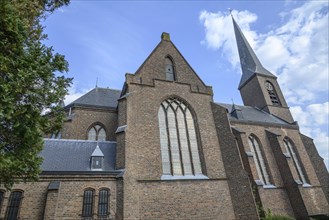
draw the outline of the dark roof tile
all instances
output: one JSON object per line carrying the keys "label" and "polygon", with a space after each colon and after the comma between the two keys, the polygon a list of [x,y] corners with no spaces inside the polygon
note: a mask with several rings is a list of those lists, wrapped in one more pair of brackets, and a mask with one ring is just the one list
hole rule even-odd
{"label": "dark roof tile", "polygon": [[120,97],[121,91],[107,88],[102,88],[96,87],[84,95],[79,98],[68,105],[67,104],[66,108],[74,106],[92,107],[105,108],[116,108],[117,106],[118,100]]}
{"label": "dark roof tile", "polygon": [[228,116],[229,120],[233,120],[251,122],[270,123],[288,125],[291,125],[283,120],[282,120],[275,116],[261,110],[255,107],[247,106],[243,106],[234,104],[235,109],[237,109],[238,108],[241,112],[242,117],[238,118],[233,116],[231,113],[233,109],[233,105],[231,104],[217,103],[216,104],[221,106],[227,109],[228,111]]}
{"label": "dark roof tile", "polygon": [[[96,148],[97,145],[97,141],[79,140],[49,139],[45,139],[44,144],[44,148],[40,154],[40,156],[44,159],[41,167],[42,171],[69,172],[86,172],[91,171],[90,163],[90,159],[92,154]],[[116,146],[116,142],[103,141],[105,142],[98,142],[99,147],[104,155],[104,164],[103,171],[115,171]]]}

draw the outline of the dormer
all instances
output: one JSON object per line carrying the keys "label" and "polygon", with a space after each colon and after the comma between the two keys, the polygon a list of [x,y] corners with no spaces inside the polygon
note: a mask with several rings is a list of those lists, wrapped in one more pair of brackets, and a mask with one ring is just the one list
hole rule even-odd
{"label": "dormer", "polygon": [[97,145],[95,149],[91,155],[91,161],[90,159],[91,163],[91,170],[94,171],[102,171],[103,169],[104,154],[103,153],[98,144],[97,142]]}

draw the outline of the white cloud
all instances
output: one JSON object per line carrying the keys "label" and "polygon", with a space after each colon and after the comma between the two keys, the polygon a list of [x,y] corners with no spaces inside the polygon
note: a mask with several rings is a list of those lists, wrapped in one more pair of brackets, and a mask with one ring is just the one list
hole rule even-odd
{"label": "white cloud", "polygon": [[[328,3],[324,1],[310,1],[284,15],[287,22],[276,29],[262,34],[250,29],[250,24],[257,20],[257,15],[248,11],[233,11],[232,14],[242,30],[248,41],[265,67],[279,76],[279,81],[288,102],[295,104],[299,104],[312,101],[315,98],[328,91],[328,74],[329,70],[328,65]],[[201,11],[199,18],[205,29],[205,39],[202,43],[213,49],[221,49],[224,54],[234,67],[238,66],[239,60],[235,40],[232,23],[230,15],[219,12],[216,13]]]}
{"label": "white cloud", "polygon": [[308,111],[315,122],[316,124],[321,125],[328,125],[329,113],[329,102],[325,102],[327,103],[319,104],[312,104],[308,106],[307,107],[307,111]]}
{"label": "white cloud", "polygon": [[80,91],[77,89],[76,84],[78,83],[73,83],[73,84],[69,89],[69,94],[65,96],[64,102],[66,106],[67,105],[74,101],[92,89],[84,89]]}
{"label": "white cloud", "polygon": [[[213,13],[205,11],[200,12],[199,20],[201,21],[205,28],[206,33],[205,40],[200,43],[207,45],[210,49],[222,49],[224,54],[235,68],[239,65],[239,57],[235,40],[234,36],[234,32],[232,23],[232,19],[230,15],[221,12]],[[245,35],[245,36],[252,47],[255,46],[256,42],[254,39],[258,38],[256,32],[250,30],[249,24],[257,20],[257,16],[249,11],[240,11],[240,12],[233,10],[232,13]]]}
{"label": "white cloud", "polygon": [[[324,102],[326,103],[311,104],[307,106],[303,109],[301,106],[296,106],[290,107],[291,112],[294,118],[299,123],[301,133],[313,138],[316,146],[319,153],[323,158],[329,171],[329,139],[328,135],[329,115],[329,102]],[[319,128],[322,124],[324,128],[321,129]]]}
{"label": "white cloud", "polygon": [[[276,24],[276,28],[266,33],[260,33],[255,30],[250,30],[250,24],[257,21],[257,15],[248,11],[233,11],[232,13],[234,18],[240,27],[251,46],[255,51],[263,66],[278,76],[278,80],[282,90],[289,105],[294,107],[290,108],[295,120],[299,122],[301,132],[313,138],[319,152],[326,162],[328,168],[328,121],[329,116],[328,95],[329,78],[328,55],[329,46],[328,31],[328,1],[307,1],[301,6],[290,11],[281,12],[278,16],[281,16],[281,24]],[[209,48],[221,51],[232,65],[236,72],[241,72],[240,68],[237,68],[239,64],[239,60],[231,18],[229,14],[221,12],[214,13],[203,10],[200,14],[199,19],[204,26],[205,32],[205,39],[201,42]]]}

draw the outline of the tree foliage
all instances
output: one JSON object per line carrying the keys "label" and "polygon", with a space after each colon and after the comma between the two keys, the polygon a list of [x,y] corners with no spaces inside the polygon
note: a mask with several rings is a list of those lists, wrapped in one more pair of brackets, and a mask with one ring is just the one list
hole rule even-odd
{"label": "tree foliage", "polygon": [[[48,15],[58,8],[69,3],[69,0],[0,0],[0,185],[10,188],[15,182],[22,181],[30,181],[37,180],[42,160],[38,155],[43,146],[43,135],[49,133],[59,131],[63,118],[63,114],[60,110],[60,102],[66,95],[72,79],[64,77],[62,73],[68,72],[68,63],[62,55],[53,52],[53,48],[43,44],[47,37],[43,32],[44,28],[41,23]],[[41,116],[46,109],[50,111],[51,117]]]}

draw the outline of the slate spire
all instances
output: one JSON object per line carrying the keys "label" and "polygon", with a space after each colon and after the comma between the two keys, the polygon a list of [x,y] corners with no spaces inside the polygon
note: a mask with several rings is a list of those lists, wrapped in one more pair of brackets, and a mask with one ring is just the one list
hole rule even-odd
{"label": "slate spire", "polygon": [[239,90],[252,76],[254,76],[255,74],[264,75],[268,77],[276,78],[276,76],[271,73],[266,69],[263,67],[256,55],[243,34],[240,28],[237,24],[232,16],[233,25],[239,54],[241,67],[242,69],[242,75],[239,86]]}

